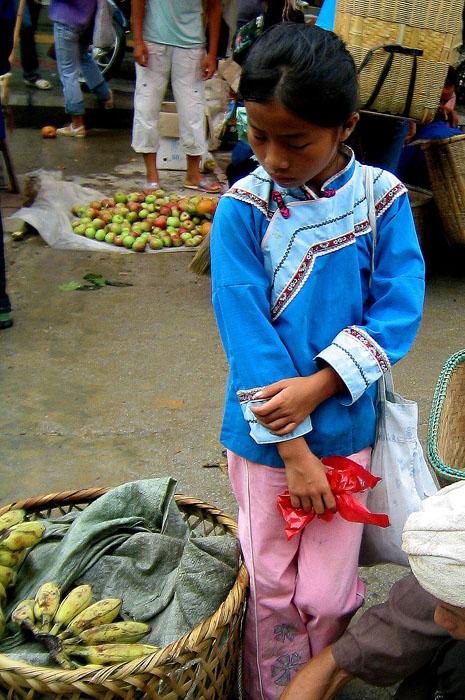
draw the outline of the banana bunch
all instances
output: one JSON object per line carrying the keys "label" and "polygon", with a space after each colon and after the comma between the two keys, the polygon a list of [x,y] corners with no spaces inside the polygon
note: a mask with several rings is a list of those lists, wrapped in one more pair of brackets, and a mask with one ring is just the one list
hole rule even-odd
{"label": "banana bunch", "polygon": [[45,526],[37,521],[25,521],[26,511],[22,509],[15,509],[7,512],[0,516],[0,639],[5,635],[6,623],[3,609],[6,599],[6,589],[16,584],[17,572],[27,554],[27,550],[39,542],[44,534]]}
{"label": "banana bunch", "polygon": [[91,604],[92,588],[91,584],[83,584],[71,590],[60,603],[60,590],[53,581],[41,585],[34,598],[26,599],[19,603],[12,614],[12,621],[25,628],[46,645],[53,659],[64,668],[75,668],[77,664],[68,657],[78,657],[84,658],[84,665],[93,664],[103,665],[128,661],[158,650],[156,646],[137,643],[151,632],[151,627],[145,623],[131,620],[115,621],[120,612],[123,602],[121,598],[107,598]]}

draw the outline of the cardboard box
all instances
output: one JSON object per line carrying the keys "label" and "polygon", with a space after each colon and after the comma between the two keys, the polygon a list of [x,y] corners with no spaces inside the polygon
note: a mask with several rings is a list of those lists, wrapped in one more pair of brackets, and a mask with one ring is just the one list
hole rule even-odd
{"label": "cardboard box", "polygon": [[179,123],[176,108],[176,102],[164,102],[163,101],[159,118],[159,133],[161,138],[179,138]]}
{"label": "cardboard box", "polygon": [[187,166],[186,156],[179,146],[179,140],[176,138],[160,138],[160,142],[157,154],[157,168],[163,170],[185,170]]}

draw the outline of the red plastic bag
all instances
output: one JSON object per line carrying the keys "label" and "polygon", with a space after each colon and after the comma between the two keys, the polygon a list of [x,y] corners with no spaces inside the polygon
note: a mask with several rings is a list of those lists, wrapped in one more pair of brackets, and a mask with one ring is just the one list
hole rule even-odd
{"label": "red plastic bag", "polygon": [[[373,488],[381,478],[372,475],[360,465],[345,457],[339,456],[332,456],[321,460],[327,468],[327,478],[336,502],[337,512],[345,519],[352,522],[368,523],[384,527],[391,525],[387,514],[373,514],[366,507],[353,497],[351,493],[358,493],[367,488]],[[286,491],[278,496],[277,505],[286,523],[285,529],[287,540],[291,539],[303,529],[315,516],[315,511],[306,512],[300,508],[292,507],[288,489]],[[318,518],[330,522],[335,515],[326,509],[323,515],[317,515]]]}

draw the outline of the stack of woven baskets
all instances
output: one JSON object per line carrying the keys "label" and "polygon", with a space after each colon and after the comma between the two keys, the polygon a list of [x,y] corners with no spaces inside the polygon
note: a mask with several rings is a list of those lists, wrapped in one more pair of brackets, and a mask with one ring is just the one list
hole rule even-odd
{"label": "stack of woven baskets", "polygon": [[[152,654],[129,662],[98,668],[82,668],[74,670],[35,666],[18,661],[0,653],[0,697],[10,700],[66,700],[153,700],[193,700],[200,698],[207,700],[227,700],[233,687],[239,657],[241,625],[248,582],[247,570],[242,564],[234,585],[227,597],[215,613],[182,638]],[[39,518],[49,518],[52,513],[58,515],[82,508],[107,492],[107,488],[100,488],[58,493],[24,500],[0,509],[1,514],[12,508],[22,508]],[[175,499],[191,530],[203,535],[231,533],[237,535],[236,522],[224,512],[200,500],[177,494]]]}
{"label": "stack of woven baskets", "polygon": [[461,41],[461,21],[463,0],[361,0],[337,0],[334,30],[346,43],[360,72],[360,105],[362,109],[393,115],[409,117],[421,122],[431,121],[437,109],[449,65],[455,62]]}
{"label": "stack of woven baskets", "polygon": [[432,140],[422,143],[422,148],[424,152],[433,196],[440,214],[446,237],[451,246],[465,246],[465,134],[437,140]]}

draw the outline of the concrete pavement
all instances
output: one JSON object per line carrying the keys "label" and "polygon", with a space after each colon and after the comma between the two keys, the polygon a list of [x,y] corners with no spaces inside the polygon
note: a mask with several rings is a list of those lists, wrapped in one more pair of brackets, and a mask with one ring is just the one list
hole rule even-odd
{"label": "concrete pavement", "polygon": [[[235,513],[234,499],[222,465],[224,460],[219,435],[227,367],[211,308],[209,278],[197,277],[187,270],[192,252],[120,255],[112,252],[96,253],[50,249],[38,236],[28,234],[19,242],[6,235],[8,289],[13,303],[15,326],[1,333],[2,402],[0,408],[0,458],[3,470],[1,505],[28,496],[76,488],[116,484],[136,478],[170,474],[178,480],[178,490]],[[87,139],[60,139],[45,141],[39,136],[47,94],[34,91],[25,110],[11,101],[15,127],[7,139],[22,184],[27,173],[38,168],[61,172],[64,178],[111,193],[120,188],[134,190],[144,182],[142,160],[131,151],[127,124],[104,121],[109,116],[89,107],[92,129]],[[447,357],[464,346],[465,279],[457,257],[445,249],[438,234],[428,280],[424,319],[413,349],[394,370],[397,391],[419,402],[421,438],[425,444],[427,422],[437,377]],[[362,571],[368,587],[368,604],[383,601],[392,582],[405,573],[399,567],[384,566]],[[60,283],[82,278],[88,272],[100,273],[109,278],[132,282],[129,288],[108,287],[91,293],[58,291]],[[357,681],[339,695],[343,700],[388,699],[390,691],[371,688]],[[182,192],[183,172],[162,171],[161,184],[170,191]],[[20,207],[23,196],[2,193],[3,217]],[[50,106],[58,125],[63,124],[60,105]],[[12,94],[21,95],[19,75],[12,82]],[[220,176],[229,154],[218,154]],[[130,124],[130,107],[123,110]]]}

